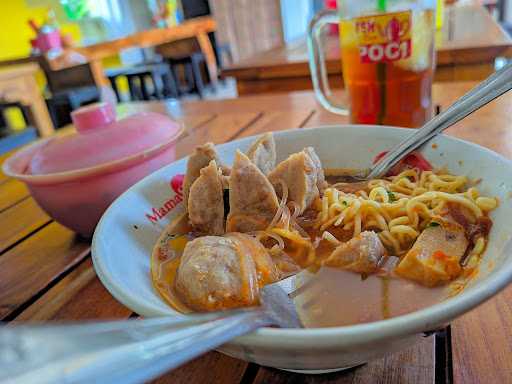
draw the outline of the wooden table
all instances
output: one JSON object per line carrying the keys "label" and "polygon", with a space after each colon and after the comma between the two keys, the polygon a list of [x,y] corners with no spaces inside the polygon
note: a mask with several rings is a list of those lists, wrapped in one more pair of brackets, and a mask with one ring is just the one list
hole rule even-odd
{"label": "wooden table", "polygon": [[[443,27],[436,35],[437,66],[435,77],[435,81],[454,81],[479,80],[488,76],[494,69],[494,61],[497,56],[509,56],[512,40],[483,7],[476,5],[472,6],[455,6],[447,7]],[[288,45],[263,52],[234,64],[223,70],[223,76],[232,76],[236,78],[239,95],[259,93],[312,89],[308,60],[308,54],[305,38]],[[327,36],[324,41],[327,73],[332,87],[339,87],[343,85],[338,36]]]}
{"label": "wooden table", "polygon": [[146,30],[118,39],[78,48],[75,49],[87,58],[90,63],[94,78],[98,86],[108,86],[110,81],[105,77],[102,63],[102,59],[116,55],[122,50],[130,48],[141,48],[150,47],[175,41],[195,37],[204,56],[210,77],[212,82],[217,82],[217,68],[214,50],[208,37],[208,33],[215,31],[216,27],[216,22],[212,17],[206,16],[190,19],[178,25],[166,28]]}
{"label": "wooden table", "polygon": [[29,123],[34,126],[42,137],[49,136],[55,131],[47,109],[45,101],[37,84],[35,76],[40,67],[37,64],[31,63],[30,64],[16,65],[14,66],[0,67],[0,100],[4,100],[8,102],[18,102],[28,107],[30,112],[30,119]]}
{"label": "wooden table", "polygon": [[[0,318],[9,322],[127,318],[136,315],[115,300],[100,283],[92,267],[89,250],[89,242],[79,238],[71,231],[50,219],[36,204],[23,184],[0,174]],[[425,338],[418,344],[408,349],[345,372],[316,376],[303,376],[246,363],[215,352],[209,353],[158,379],[157,383],[370,383],[432,383],[435,377],[437,383],[494,383],[511,382],[512,360],[512,287],[503,292],[477,309],[454,321],[445,333]],[[345,118],[331,114],[317,105],[311,91],[280,95],[254,96],[237,99],[217,101],[122,104],[119,108],[120,115],[146,110],[168,113],[183,121],[187,129],[177,146],[179,156],[185,156],[197,145],[209,141],[218,143],[271,130],[300,129],[325,124],[346,123]],[[512,158],[512,131],[510,109],[512,93],[495,101],[449,130],[449,134],[475,142]],[[443,83],[434,85],[434,101],[444,108],[469,89],[472,83]]]}

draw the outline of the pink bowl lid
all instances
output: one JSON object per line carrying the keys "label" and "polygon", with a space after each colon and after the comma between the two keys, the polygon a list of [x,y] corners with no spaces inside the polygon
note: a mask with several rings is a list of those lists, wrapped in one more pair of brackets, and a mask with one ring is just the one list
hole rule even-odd
{"label": "pink bowl lid", "polygon": [[151,112],[138,113],[115,122],[115,111],[111,104],[105,103],[98,103],[79,109],[72,113],[72,118],[78,133],[52,138],[35,153],[28,166],[27,174],[40,175],[79,170],[106,164],[133,156],[165,144],[177,139],[182,129],[181,125],[162,114]]}

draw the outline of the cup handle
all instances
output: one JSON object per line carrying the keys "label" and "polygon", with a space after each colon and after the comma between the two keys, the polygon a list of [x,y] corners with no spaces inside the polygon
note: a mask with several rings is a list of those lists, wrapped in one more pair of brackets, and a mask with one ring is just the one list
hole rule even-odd
{"label": "cup handle", "polygon": [[309,62],[311,75],[315,94],[322,106],[331,112],[342,115],[348,115],[349,111],[347,107],[333,100],[325,65],[324,53],[322,47],[321,34],[323,27],[330,23],[339,23],[339,18],[336,10],[323,10],[315,15],[309,24],[307,41],[308,45]]}

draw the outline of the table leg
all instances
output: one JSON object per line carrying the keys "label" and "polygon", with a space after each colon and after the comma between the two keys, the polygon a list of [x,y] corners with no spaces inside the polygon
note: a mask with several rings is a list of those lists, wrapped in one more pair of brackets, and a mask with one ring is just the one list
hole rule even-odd
{"label": "table leg", "polygon": [[191,59],[191,64],[192,72],[194,80],[195,87],[201,100],[204,98],[204,85],[201,72],[201,68],[200,64],[202,60],[202,56],[198,53],[194,54],[192,54]]}
{"label": "table leg", "polygon": [[206,63],[208,70],[211,82],[214,87],[216,87],[218,81],[218,77],[216,60],[214,51],[209,38],[206,32],[201,32],[196,35],[197,40],[199,44],[201,50],[205,58]]}
{"label": "table leg", "polygon": [[97,59],[98,60],[93,60],[89,63],[94,80],[98,88],[100,88],[100,89],[105,86],[110,86],[110,83],[107,77],[105,76],[104,71],[101,60]]}
{"label": "table leg", "polygon": [[175,80],[175,78],[170,68],[167,72],[162,75],[162,79],[164,86],[164,97],[168,97],[177,98],[179,97],[179,93],[178,86]]}
{"label": "table leg", "polygon": [[31,94],[27,104],[30,110],[33,122],[41,137],[45,137],[49,136],[53,134],[55,130],[52,122],[45,102],[41,94],[34,77],[30,76],[27,80],[27,84]]}
{"label": "table leg", "polygon": [[164,99],[164,92],[163,75],[159,69],[151,71],[150,75],[151,79],[154,89],[154,95],[158,101]]}
{"label": "table leg", "polygon": [[139,100],[137,88],[134,76],[130,75],[127,76],[127,77],[129,88],[130,97],[131,101],[134,101]]}
{"label": "table leg", "polygon": [[121,102],[121,96],[117,86],[116,80],[117,82],[117,76],[113,76],[108,78],[110,82],[112,88],[116,96],[117,102]]}
{"label": "table leg", "polygon": [[150,100],[150,98],[149,94],[145,80],[146,80],[146,76],[143,74],[142,74],[137,78],[139,78],[140,84],[140,90],[141,88],[142,96],[143,100],[148,101]]}

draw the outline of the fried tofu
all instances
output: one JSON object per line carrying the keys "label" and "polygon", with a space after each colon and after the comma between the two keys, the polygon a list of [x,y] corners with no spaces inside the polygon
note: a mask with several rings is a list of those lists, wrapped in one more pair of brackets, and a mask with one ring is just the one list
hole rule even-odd
{"label": "fried tofu", "polygon": [[417,282],[423,285],[431,287],[447,283],[458,277],[462,270],[460,263],[461,258],[465,253],[469,243],[465,235],[464,228],[460,225],[453,222],[440,219],[435,220],[436,225],[431,225],[424,229],[417,239],[413,246],[403,258],[395,269],[395,273],[400,276]]}

